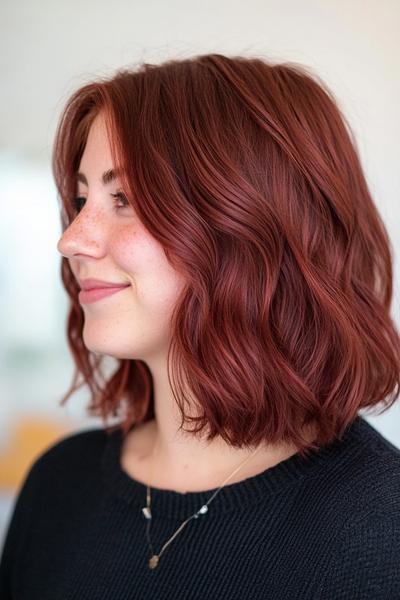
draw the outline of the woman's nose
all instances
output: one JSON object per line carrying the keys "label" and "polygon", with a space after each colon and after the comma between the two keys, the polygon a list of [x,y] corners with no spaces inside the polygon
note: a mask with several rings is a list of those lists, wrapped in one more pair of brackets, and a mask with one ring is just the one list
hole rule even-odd
{"label": "woman's nose", "polygon": [[100,213],[93,214],[83,209],[66,229],[61,236],[57,244],[57,249],[60,254],[68,259],[78,254],[94,256],[101,256],[104,243],[104,235]]}

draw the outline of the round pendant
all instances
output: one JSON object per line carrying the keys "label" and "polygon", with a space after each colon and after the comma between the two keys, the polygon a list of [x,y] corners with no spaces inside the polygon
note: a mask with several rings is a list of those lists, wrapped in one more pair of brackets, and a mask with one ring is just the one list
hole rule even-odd
{"label": "round pendant", "polygon": [[150,569],[154,569],[158,564],[159,560],[159,556],[157,555],[153,555],[149,560],[149,565]]}

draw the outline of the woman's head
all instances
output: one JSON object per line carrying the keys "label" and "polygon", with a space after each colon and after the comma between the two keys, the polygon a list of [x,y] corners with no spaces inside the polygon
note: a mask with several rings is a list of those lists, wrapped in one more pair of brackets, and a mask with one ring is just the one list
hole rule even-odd
{"label": "woman's head", "polygon": [[[54,145],[53,170],[62,204],[62,279],[72,301],[67,333],[78,371],[92,390],[91,412],[106,417],[122,410],[124,432],[135,422],[152,418],[152,382],[145,358],[169,350],[177,403],[184,417],[185,384],[201,407],[198,426],[236,446],[291,440],[301,449],[309,446],[301,435],[301,425],[316,422],[319,427],[318,445],[326,444],[340,434],[362,408],[373,407],[400,388],[400,339],[389,314],[392,294],[392,256],[387,232],[370,195],[350,129],[328,88],[304,68],[292,63],[273,65],[261,59],[212,54],[155,65],[147,64],[83,86],[69,100],[59,124]],[[78,280],[87,276],[130,284],[130,288],[92,305],[80,305]],[[119,363],[116,372],[99,388],[95,378],[101,361],[98,354],[115,356]],[[131,206],[117,209],[111,193],[124,192]],[[101,184],[102,173],[112,168],[120,175],[112,184]],[[84,206],[77,215],[73,204],[77,196],[84,196]],[[76,179],[83,171],[88,185]],[[65,400],[76,388],[76,379]]]}
{"label": "woman's head", "polygon": [[77,174],[75,209],[76,216],[64,232],[58,244],[59,252],[68,259],[69,266],[80,287],[88,278],[128,286],[116,294],[92,303],[79,299],[85,316],[82,334],[85,346],[94,353],[109,355],[122,359],[139,359],[144,360],[165,354],[169,344],[169,321],[179,293],[183,288],[183,279],[172,267],[167,259],[162,246],[144,227],[121,190],[120,179],[116,173],[109,143],[105,118],[102,111],[92,120]]}

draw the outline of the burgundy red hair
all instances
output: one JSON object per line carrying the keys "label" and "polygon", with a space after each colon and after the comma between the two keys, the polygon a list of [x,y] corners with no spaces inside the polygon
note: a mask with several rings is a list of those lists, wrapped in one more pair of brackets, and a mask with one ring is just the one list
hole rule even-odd
{"label": "burgundy red hair", "polygon": [[[91,122],[100,110],[106,115],[115,166],[121,168],[127,196],[147,230],[161,243],[171,264],[187,278],[187,288],[174,309],[169,357],[177,403],[182,415],[182,425],[194,423],[193,433],[208,430],[208,440],[218,435],[234,447],[293,441],[301,454],[335,440],[355,418],[360,409],[389,408],[400,394],[400,338],[390,314],[393,279],[391,242],[367,186],[354,136],[332,93],[318,77],[297,63],[272,64],[263,59],[207,54],[157,65],[144,63],[135,68],[118,70],[113,76],[85,84],[70,97],[59,121],[53,149],[53,172],[61,203],[62,230],[71,222],[78,167]],[[83,312],[78,300],[79,289],[66,258],[62,259],[62,279],[71,302],[68,320],[68,339],[76,367],[74,381],[61,403],[85,383],[91,390],[89,413],[103,417],[120,416],[120,425],[125,435],[133,424],[154,418],[152,375],[144,361],[118,358],[116,371],[106,377],[102,371],[103,356],[94,356],[82,343]],[[185,385],[197,400],[197,417],[185,414]],[[312,445],[302,435],[303,425],[317,423],[319,434]]]}

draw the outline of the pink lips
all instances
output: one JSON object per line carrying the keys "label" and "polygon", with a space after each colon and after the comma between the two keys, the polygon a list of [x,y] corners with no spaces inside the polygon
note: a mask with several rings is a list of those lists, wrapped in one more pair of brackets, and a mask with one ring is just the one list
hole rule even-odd
{"label": "pink lips", "polygon": [[79,301],[86,304],[95,302],[101,299],[116,293],[131,286],[128,283],[127,285],[114,287],[106,287],[102,288],[100,287],[89,289],[79,291]]}

